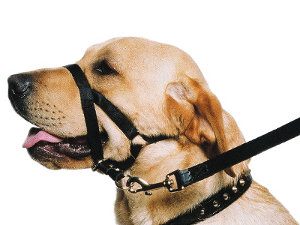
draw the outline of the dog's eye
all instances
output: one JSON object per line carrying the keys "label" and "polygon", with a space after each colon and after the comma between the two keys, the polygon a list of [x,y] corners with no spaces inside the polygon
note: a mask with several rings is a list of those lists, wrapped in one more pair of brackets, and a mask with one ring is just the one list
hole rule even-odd
{"label": "dog's eye", "polygon": [[112,75],[117,74],[117,71],[109,65],[109,63],[105,60],[104,60],[100,61],[101,62],[95,64],[94,69],[98,74],[103,75]]}

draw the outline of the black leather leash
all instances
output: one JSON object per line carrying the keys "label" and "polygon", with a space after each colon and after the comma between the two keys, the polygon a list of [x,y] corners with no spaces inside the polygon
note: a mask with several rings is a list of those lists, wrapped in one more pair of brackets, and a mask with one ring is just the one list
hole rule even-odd
{"label": "black leather leash", "polygon": [[[72,75],[80,91],[81,102],[87,129],[87,135],[88,143],[91,149],[91,155],[94,162],[93,170],[102,172],[108,175],[115,181],[117,186],[122,189],[128,189],[131,193],[144,192],[151,195],[151,190],[161,188],[166,188],[171,192],[179,191],[192,184],[198,182],[223,170],[250,158],[299,135],[300,133],[300,118],[297,119],[281,127],[259,137],[253,140],[243,144],[214,158],[202,163],[186,169],[174,171],[166,175],[166,179],[161,182],[153,184],[149,184],[141,178],[128,175],[124,176],[124,171],[128,169],[134,162],[142,146],[131,146],[131,156],[123,162],[119,162],[109,159],[104,159],[102,145],[107,140],[107,135],[100,133],[96,114],[94,104],[98,105],[112,120],[126,136],[131,141],[139,135],[150,144],[164,139],[175,138],[166,135],[162,135],[154,137],[150,137],[140,134],[132,122],[115,106],[100,93],[91,88],[84,73],[77,64],[65,66]],[[126,179],[126,185],[121,185],[121,179]]]}
{"label": "black leather leash", "polygon": [[196,182],[200,181],[217,173],[225,169],[235,165],[250,158],[267,150],[275,146],[294,138],[300,134],[300,118],[297,119],[282,126],[257,138],[232,149],[231,150],[219,155],[216,157],[205,162],[189,168],[182,170],[177,170],[172,173],[175,176],[177,185],[177,191]]}
{"label": "black leather leash", "polygon": [[186,169],[180,170],[176,170],[166,175],[166,179],[160,183],[150,184],[137,177],[129,177],[130,186],[134,186],[135,182],[141,188],[129,188],[129,192],[135,193],[143,191],[147,194],[152,190],[160,188],[167,188],[171,192],[180,191],[186,187],[202,180],[239,163],[265,151],[273,147],[289,140],[299,135],[300,135],[300,118],[293,121],[274,130],[255,139],[230,150],[214,158]]}

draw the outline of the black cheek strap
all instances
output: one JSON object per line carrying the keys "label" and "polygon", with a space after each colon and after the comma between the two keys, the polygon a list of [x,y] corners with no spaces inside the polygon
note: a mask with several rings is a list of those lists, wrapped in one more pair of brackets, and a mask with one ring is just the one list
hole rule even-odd
{"label": "black cheek strap", "polygon": [[81,69],[77,64],[66,65],[65,67],[72,75],[78,87],[80,94],[82,108],[85,120],[87,131],[87,141],[91,150],[91,156],[93,161],[95,165],[99,160],[103,159],[103,150],[100,136],[101,137],[99,129],[98,122],[94,105],[94,95],[92,90],[84,73]]}
{"label": "black cheek strap", "polygon": [[129,140],[133,140],[139,134],[136,128],[130,120],[115,106],[108,100],[99,92],[92,90],[92,91],[94,98],[94,103],[98,105],[110,118],[118,127],[125,135]]}
{"label": "black cheek strap", "polygon": [[[95,104],[100,107],[119,128],[129,140],[133,140],[139,133],[134,125],[127,117],[124,113],[123,113],[99,92],[92,89],[84,73],[78,64],[72,64],[65,67],[72,75],[80,93],[81,103],[86,125],[87,133],[87,141],[91,151],[91,156],[95,165],[91,168],[95,171],[100,171],[110,176],[113,180],[117,180],[124,175],[122,175],[122,170],[126,170],[132,166],[142,146],[138,145],[131,145],[131,156],[125,160],[120,162],[108,159],[104,161],[103,149],[102,144],[107,141],[108,138],[106,132],[100,133],[99,128],[98,121],[95,109]],[[141,135],[148,143],[152,143],[157,140],[169,138],[169,136],[162,135],[157,137],[149,137]]]}

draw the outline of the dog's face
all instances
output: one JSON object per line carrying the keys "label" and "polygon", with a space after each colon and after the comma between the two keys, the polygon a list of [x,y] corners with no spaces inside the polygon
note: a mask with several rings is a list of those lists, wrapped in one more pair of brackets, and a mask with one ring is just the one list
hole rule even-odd
{"label": "dog's face", "polygon": [[[217,144],[219,150],[226,150],[231,143],[227,143],[224,130],[227,125],[223,122],[224,113],[217,99],[210,91],[198,67],[188,55],[175,47],[139,38],[119,38],[89,48],[83,58],[77,63],[85,73],[92,88],[101,93],[123,112],[134,124],[141,133],[147,135],[185,135],[191,142],[205,146],[210,149]],[[32,129],[24,145],[33,158],[49,168],[86,168],[92,165],[90,150],[87,146],[85,138],[86,132],[86,127],[81,105],[79,91],[72,76],[67,69],[62,67],[54,69],[43,69],[21,74],[14,75],[9,78],[9,97],[15,110],[24,118],[39,128]],[[101,109],[96,106],[96,112],[102,134],[107,132],[108,140],[104,145],[104,157],[116,160],[124,160],[130,155],[130,142],[126,137]]]}

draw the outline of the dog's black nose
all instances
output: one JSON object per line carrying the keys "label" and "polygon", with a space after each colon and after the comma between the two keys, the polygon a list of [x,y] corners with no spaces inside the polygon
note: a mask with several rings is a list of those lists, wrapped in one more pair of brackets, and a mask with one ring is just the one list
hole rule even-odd
{"label": "dog's black nose", "polygon": [[9,92],[13,95],[17,97],[24,97],[29,94],[32,88],[32,76],[29,74],[24,73],[20,74],[17,74],[13,75],[8,78]]}

